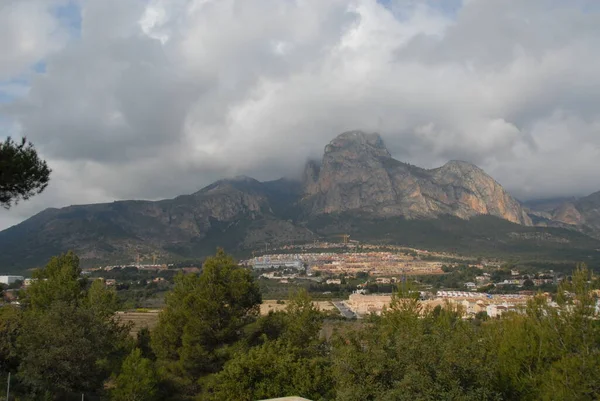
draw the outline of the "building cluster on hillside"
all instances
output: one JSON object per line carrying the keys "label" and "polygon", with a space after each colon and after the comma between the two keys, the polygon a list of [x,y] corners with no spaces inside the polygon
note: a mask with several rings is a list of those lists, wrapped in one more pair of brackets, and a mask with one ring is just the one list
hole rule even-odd
{"label": "building cluster on hillside", "polygon": [[[439,305],[442,306],[447,305],[459,306],[465,317],[471,317],[481,312],[485,312],[490,317],[497,317],[509,311],[520,311],[530,297],[518,294],[496,295],[470,293],[450,292],[452,296],[448,296],[442,292],[438,292],[434,298],[422,300],[422,304],[427,308],[433,308]],[[392,298],[392,294],[380,294],[368,295],[357,292],[350,295],[348,300],[344,302],[345,306],[360,317],[370,314],[380,314],[387,308],[389,308]]]}
{"label": "building cluster on hillside", "polygon": [[130,268],[135,268],[139,270],[145,270],[152,271],[161,270],[165,270],[173,267],[173,264],[127,264],[123,265],[112,265],[93,267],[84,270],[89,272],[100,271],[110,271],[115,269]]}
{"label": "building cluster on hillside", "polygon": [[[348,235],[348,242],[337,242],[315,241],[311,243],[299,244],[289,244],[279,247],[271,248],[270,251],[276,251],[280,250],[287,251],[299,250],[303,252],[310,250],[331,249],[348,249],[360,247],[361,250],[372,251],[390,251],[415,254],[419,255],[436,256],[446,258],[473,259],[449,252],[440,252],[414,248],[398,245],[384,244],[375,244],[361,243],[358,241],[350,240]],[[493,260],[485,261],[483,262],[494,264],[497,262]],[[339,236],[344,238],[344,235]]]}
{"label": "building cluster on hillside", "polygon": [[540,286],[548,284],[553,284],[555,285],[562,281],[563,278],[559,276],[552,270],[534,275],[523,274],[515,269],[511,269],[510,278],[505,278],[500,280],[494,281],[489,273],[485,272],[480,275],[475,277],[475,282],[465,282],[464,285],[467,289],[472,291],[490,286],[498,287],[499,288],[512,286],[513,287],[524,287],[529,280],[531,286]]}
{"label": "building cluster on hillside", "polygon": [[320,283],[323,280],[319,277],[313,277],[304,275],[300,275],[297,273],[291,273],[271,272],[267,272],[260,275],[260,277],[266,279],[277,280],[282,283],[287,283],[291,280],[306,280],[318,282]]}
{"label": "building cluster on hillside", "polygon": [[257,269],[284,267],[300,269],[307,265],[309,272],[321,272],[334,275],[344,273],[367,272],[371,275],[412,274],[442,274],[442,262],[422,260],[417,257],[400,253],[386,252],[363,252],[329,253],[322,253],[284,254],[274,254],[257,257],[243,263]]}
{"label": "building cluster on hillside", "polygon": [[280,254],[273,255],[267,255],[259,257],[255,257],[245,264],[250,266],[254,269],[267,269],[283,267],[286,268],[291,268],[301,270],[305,267],[304,261],[299,254],[294,255]]}

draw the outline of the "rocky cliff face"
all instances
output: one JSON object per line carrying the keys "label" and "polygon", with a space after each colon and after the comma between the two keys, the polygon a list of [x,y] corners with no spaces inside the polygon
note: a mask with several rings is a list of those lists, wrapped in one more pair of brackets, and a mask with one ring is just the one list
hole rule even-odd
{"label": "rocky cliff face", "polygon": [[379,135],[354,131],[341,134],[326,146],[322,162],[318,168],[312,163],[308,165],[305,175],[305,195],[303,202],[312,214],[324,214],[337,212],[358,211],[372,213],[378,216],[404,216],[412,218],[434,217],[446,214],[466,219],[481,214],[494,215],[519,224],[531,225],[531,221],[519,203],[513,198],[495,181],[476,166],[462,161],[452,161],[437,169],[426,170],[397,161],[392,158]]}
{"label": "rocky cliff face", "polygon": [[600,191],[578,200],[572,200],[564,202],[551,212],[552,218],[554,220],[580,229],[589,230],[597,237],[600,237]]}

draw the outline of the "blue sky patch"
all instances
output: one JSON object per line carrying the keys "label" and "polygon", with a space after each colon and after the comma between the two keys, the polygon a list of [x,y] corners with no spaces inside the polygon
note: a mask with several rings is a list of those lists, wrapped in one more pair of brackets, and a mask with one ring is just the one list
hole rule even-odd
{"label": "blue sky patch", "polygon": [[63,26],[67,27],[71,36],[76,38],[80,37],[82,23],[81,10],[78,4],[74,1],[71,1],[65,5],[58,6],[53,10],[54,14],[59,21]]}

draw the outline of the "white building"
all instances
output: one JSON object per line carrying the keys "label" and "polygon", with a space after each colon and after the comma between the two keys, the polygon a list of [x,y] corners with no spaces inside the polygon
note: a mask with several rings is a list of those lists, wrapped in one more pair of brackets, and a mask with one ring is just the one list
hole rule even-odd
{"label": "white building", "polygon": [[24,281],[24,277],[22,276],[17,276],[7,275],[3,275],[5,276],[0,276],[0,283],[8,285],[15,283],[17,281]]}
{"label": "white building", "polygon": [[264,257],[257,257],[251,260],[250,263],[254,269],[266,269],[283,267],[288,268],[293,268],[301,271],[304,267],[303,262],[299,259],[285,259],[271,258],[266,256]]}

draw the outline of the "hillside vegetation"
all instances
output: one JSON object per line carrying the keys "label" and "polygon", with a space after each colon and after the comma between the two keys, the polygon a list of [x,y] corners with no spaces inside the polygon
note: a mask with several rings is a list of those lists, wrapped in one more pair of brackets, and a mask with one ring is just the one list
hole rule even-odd
{"label": "hillside vegetation", "polygon": [[201,275],[180,275],[166,299],[166,306],[152,332],[140,330],[136,341],[132,341],[114,313],[118,307],[114,291],[106,288],[100,281],[88,282],[79,278],[78,258],[72,253],[57,257],[35,275],[40,278],[25,291],[22,310],[9,306],[0,309],[0,373],[12,372],[11,392],[21,400],[80,400],[83,393],[88,400],[184,400],[247,401],[293,395],[319,400],[361,401],[366,400],[597,400],[600,396],[600,325],[595,288],[600,284],[583,265],[575,270],[570,280],[565,280],[551,304],[544,296],[533,299],[521,312],[507,313],[499,319],[489,319],[483,314],[465,321],[460,310],[449,306],[426,309],[406,291],[397,293],[389,309],[361,324],[339,322],[333,332],[329,321],[326,336],[321,335],[324,319],[305,292],[293,293],[285,311],[259,316],[261,293],[249,272],[239,267],[221,250],[206,261]]}

